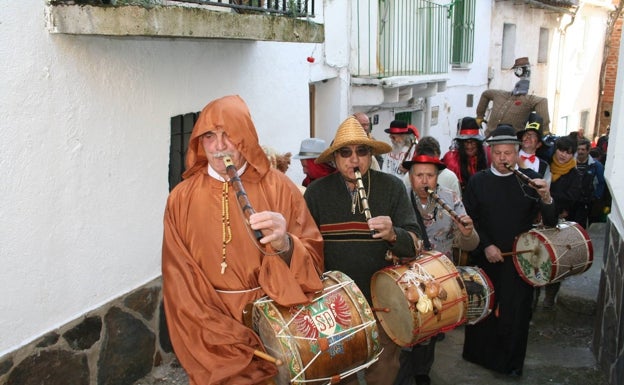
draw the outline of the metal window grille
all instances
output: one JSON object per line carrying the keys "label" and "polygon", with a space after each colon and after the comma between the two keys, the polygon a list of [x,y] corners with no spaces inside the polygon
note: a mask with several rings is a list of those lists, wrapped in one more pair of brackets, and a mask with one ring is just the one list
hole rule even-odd
{"label": "metal window grille", "polygon": [[241,13],[261,13],[280,14],[295,17],[306,17],[313,18],[314,14],[315,0],[171,0],[183,3],[191,3],[204,5],[219,6],[231,8]]}
{"label": "metal window grille", "polygon": [[353,3],[353,15],[356,32],[357,46],[352,75],[364,77],[381,77],[448,73],[449,68],[451,31],[448,6],[439,5],[427,0],[358,0]]}

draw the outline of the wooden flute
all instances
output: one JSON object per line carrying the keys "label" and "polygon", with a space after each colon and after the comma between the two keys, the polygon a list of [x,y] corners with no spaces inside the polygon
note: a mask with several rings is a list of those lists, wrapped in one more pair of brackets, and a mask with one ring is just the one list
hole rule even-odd
{"label": "wooden flute", "polygon": [[[353,170],[356,178],[356,184],[361,203],[363,208],[365,217],[368,222],[372,217],[370,210],[366,193],[363,182],[361,173],[357,167]],[[371,234],[375,234],[377,230],[371,230]]]}
{"label": "wooden flute", "polygon": [[417,144],[417,140],[415,139],[413,140],[412,140],[410,145],[407,151],[404,156],[403,161],[404,162],[410,160],[410,153],[413,147]]}
{"label": "wooden flute", "polygon": [[[222,158],[226,167],[226,172],[234,189],[236,193],[238,203],[248,223],[250,215],[256,213],[252,206],[249,200],[241,180],[237,173],[237,170],[230,156],[226,155]],[[253,230],[255,238],[259,241],[264,236],[260,230]]]}
{"label": "wooden flute", "polygon": [[512,172],[517,176],[523,181],[531,187],[535,189],[539,189],[539,185],[538,187],[533,180],[523,173],[518,170],[514,168],[509,164],[507,163],[503,163],[506,168]]}
{"label": "wooden flute", "polygon": [[455,219],[461,223],[465,226],[469,224],[461,220],[458,214],[445,202],[444,202],[434,190],[428,187],[425,187],[425,191],[445,210],[451,215],[451,217]]}

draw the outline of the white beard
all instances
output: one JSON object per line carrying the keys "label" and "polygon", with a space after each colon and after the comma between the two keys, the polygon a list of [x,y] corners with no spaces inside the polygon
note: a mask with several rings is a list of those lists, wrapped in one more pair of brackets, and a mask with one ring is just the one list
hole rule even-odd
{"label": "white beard", "polygon": [[406,152],[408,149],[408,147],[402,143],[394,142],[392,142],[392,150],[391,152],[396,155]]}

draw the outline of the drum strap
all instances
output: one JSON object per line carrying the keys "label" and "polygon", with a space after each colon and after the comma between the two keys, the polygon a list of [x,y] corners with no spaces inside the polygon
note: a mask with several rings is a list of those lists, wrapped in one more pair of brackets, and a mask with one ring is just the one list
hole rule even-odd
{"label": "drum strap", "polygon": [[410,195],[414,211],[415,211],[418,222],[421,228],[422,233],[422,238],[425,250],[428,251],[432,250],[432,247],[428,236],[427,233],[422,216],[416,205],[419,204],[415,199],[415,195],[413,191]]}

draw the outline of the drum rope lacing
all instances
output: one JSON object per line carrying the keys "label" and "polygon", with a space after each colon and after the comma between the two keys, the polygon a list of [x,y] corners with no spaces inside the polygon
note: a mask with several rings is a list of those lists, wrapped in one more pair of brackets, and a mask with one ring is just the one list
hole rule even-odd
{"label": "drum rope lacing", "polygon": [[[586,245],[590,242],[586,241],[581,241],[583,242],[569,243],[564,244],[548,243],[558,247],[563,246],[567,249],[559,256],[556,259],[557,262],[569,253],[575,251],[575,248],[582,245]],[[581,262],[583,263],[571,264],[558,264],[558,266],[562,267],[568,267],[569,271],[564,271],[563,274],[554,279],[561,279],[573,274],[571,273],[576,269],[587,265],[587,262]]]}
{"label": "drum rope lacing", "polygon": [[[367,362],[359,366],[339,374],[341,379],[342,379],[359,371],[367,368],[373,364],[378,361],[383,349],[381,349],[379,353],[376,354],[374,358]],[[305,368],[292,379],[291,383],[307,383],[323,381],[329,381],[325,385],[330,385],[335,378],[329,377],[321,377],[313,379],[305,380],[297,380],[297,378],[301,376],[309,366],[308,364]],[[316,356],[311,360],[313,362]]]}

